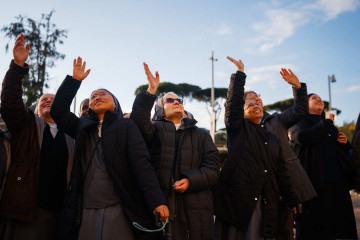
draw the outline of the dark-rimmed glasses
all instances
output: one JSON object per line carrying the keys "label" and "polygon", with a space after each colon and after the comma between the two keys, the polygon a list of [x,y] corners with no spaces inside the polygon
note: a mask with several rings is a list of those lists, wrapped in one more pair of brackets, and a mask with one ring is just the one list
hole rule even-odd
{"label": "dark-rimmed glasses", "polygon": [[183,99],[179,98],[165,98],[165,103],[174,103],[176,100],[179,104],[183,104]]}

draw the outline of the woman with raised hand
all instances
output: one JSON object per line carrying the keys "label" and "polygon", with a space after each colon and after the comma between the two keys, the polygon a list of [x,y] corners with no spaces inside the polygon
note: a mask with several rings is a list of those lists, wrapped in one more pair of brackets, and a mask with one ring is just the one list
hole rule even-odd
{"label": "woman with raised hand", "polygon": [[159,212],[161,220],[165,222],[169,214],[165,199],[154,171],[149,161],[149,156],[146,145],[136,124],[131,120],[122,118],[122,112],[118,101],[112,93],[105,89],[98,89],[92,92],[90,98],[88,116],[78,117],[70,111],[70,105],[82,82],[91,71],[86,69],[86,63],[79,57],[74,60],[73,71],[73,76],[67,76],[57,92],[51,108],[51,115],[57,123],[60,128],[76,139],[75,160],[68,194],[66,196],[62,219],[61,233],[64,240],[75,239],[83,240],[118,239],[157,239],[156,234],[146,234],[132,228],[132,222],[136,222],[147,228],[155,228],[154,219],[152,212]]}
{"label": "woman with raised hand", "polygon": [[229,151],[228,158],[221,171],[219,180],[214,189],[215,199],[214,203],[216,219],[215,228],[215,238],[223,240],[244,240],[273,239],[277,238],[280,199],[280,195],[291,210],[297,206],[297,200],[292,188],[290,178],[286,169],[286,161],[281,141],[261,123],[264,114],[262,100],[253,92],[244,92],[246,75],[242,61],[227,57],[237,68],[237,72],[232,74],[226,102],[225,120],[228,136]]}
{"label": "woman with raised hand", "polygon": [[[170,212],[169,223],[165,231],[164,239],[187,240],[208,240],[213,239],[213,198],[210,188],[217,182],[220,165],[219,153],[208,132],[196,126],[197,121],[184,113],[183,100],[172,92],[166,93],[157,100],[156,92],[160,82],[160,77],[158,72],[153,75],[146,63],[143,64],[149,85],[147,91],[140,92],[136,97],[132,108],[131,117],[138,125],[147,143],[151,156],[151,160],[163,191],[166,197]],[[150,120],[151,111],[156,100],[154,121]]]}

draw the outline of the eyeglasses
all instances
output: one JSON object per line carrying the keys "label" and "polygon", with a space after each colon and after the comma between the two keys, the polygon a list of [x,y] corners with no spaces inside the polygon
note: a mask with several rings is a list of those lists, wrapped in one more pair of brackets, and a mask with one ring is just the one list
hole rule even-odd
{"label": "eyeglasses", "polygon": [[262,102],[260,102],[255,99],[247,99],[245,100],[244,109],[248,109],[248,108],[257,106],[258,107],[262,107]]}
{"label": "eyeglasses", "polygon": [[107,94],[107,92],[103,91],[105,92],[101,92],[96,95],[96,94],[93,95],[89,98],[92,100],[96,98],[97,96],[102,97],[106,96]]}
{"label": "eyeglasses", "polygon": [[174,103],[176,100],[179,104],[183,104],[183,99],[179,98],[166,98],[165,101],[165,103]]}

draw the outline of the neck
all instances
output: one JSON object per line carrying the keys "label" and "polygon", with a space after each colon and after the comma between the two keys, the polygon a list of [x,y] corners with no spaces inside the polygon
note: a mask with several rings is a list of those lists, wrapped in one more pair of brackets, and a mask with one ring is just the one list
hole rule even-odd
{"label": "neck", "polygon": [[55,124],[54,120],[50,117],[44,117],[44,119],[43,117],[44,121],[51,124]]}
{"label": "neck", "polygon": [[97,116],[99,121],[103,121],[105,113],[98,113]]}
{"label": "neck", "polygon": [[321,115],[323,111],[322,109],[320,110],[317,109],[313,110],[309,109],[309,114],[317,115]]}
{"label": "neck", "polygon": [[252,119],[248,118],[250,119],[245,119],[251,122],[256,124],[260,124],[262,118],[250,118]]}
{"label": "neck", "polygon": [[174,118],[170,119],[169,118],[165,119],[168,120],[172,122],[174,124],[181,124],[181,118]]}

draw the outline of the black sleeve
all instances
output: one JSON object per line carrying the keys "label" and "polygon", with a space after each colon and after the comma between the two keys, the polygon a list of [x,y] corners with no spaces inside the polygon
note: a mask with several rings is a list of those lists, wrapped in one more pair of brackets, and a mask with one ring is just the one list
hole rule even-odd
{"label": "black sleeve", "polygon": [[299,144],[313,146],[317,144],[324,138],[327,136],[330,128],[333,124],[332,120],[326,119],[324,119],[319,122],[313,126],[309,127],[309,123],[308,125],[306,121],[304,118],[298,122],[295,126],[290,129],[291,140]]}
{"label": "black sleeve", "polygon": [[67,76],[63,82],[60,86],[56,94],[52,104],[50,112],[51,116],[58,126],[58,128],[63,130],[68,135],[75,139],[76,137],[77,129],[79,122],[79,118],[73,113],[70,110],[71,103],[77,92],[81,84],[81,81],[75,80],[71,76]]}
{"label": "black sleeve", "polygon": [[135,122],[139,128],[147,144],[151,143],[154,137],[155,131],[154,127],[151,121],[151,110],[153,106],[156,99],[156,95],[151,94],[146,91],[141,91],[136,97],[134,101],[130,118],[135,121]]}
{"label": "black sleeve", "polygon": [[[212,186],[217,182],[219,176],[220,166],[220,158],[219,153],[209,133],[204,133],[201,139],[202,143],[201,142],[202,148],[199,152],[202,152],[200,168],[195,169],[191,169],[187,171],[182,172],[182,176],[183,175],[190,180],[190,186],[188,191],[195,191],[207,189]],[[202,131],[199,128],[198,131]]]}
{"label": "black sleeve", "polygon": [[298,122],[304,115],[308,113],[308,105],[307,88],[305,83],[301,83],[301,87],[302,88],[298,89],[293,88],[294,104],[294,105],[283,112],[283,113],[279,114],[279,118],[282,123],[286,128],[287,129],[289,128]]}
{"label": "black sleeve", "polygon": [[229,146],[232,146],[233,140],[233,136],[239,131],[241,127],[244,123],[244,102],[245,104],[244,95],[244,89],[246,74],[242,72],[238,71],[236,73],[231,75],[230,84],[228,89],[226,102],[225,109],[225,123],[227,131],[228,137],[228,142]]}
{"label": "black sleeve", "polygon": [[24,67],[18,66],[12,59],[9,69],[6,74],[3,81],[2,85],[1,98],[1,115],[10,133],[14,136],[19,136],[24,128],[28,124],[23,124],[34,120],[34,114],[29,112],[30,110],[25,107],[22,97],[23,93],[22,86],[22,81],[23,77],[29,72],[29,67],[26,63]]}
{"label": "black sleeve", "polygon": [[166,200],[162,191],[159,183],[153,168],[150,162],[150,157],[145,143],[137,126],[133,121],[129,120],[127,138],[127,142],[128,158],[132,167],[135,176],[142,192],[150,209],[153,210],[160,205],[166,205]]}

